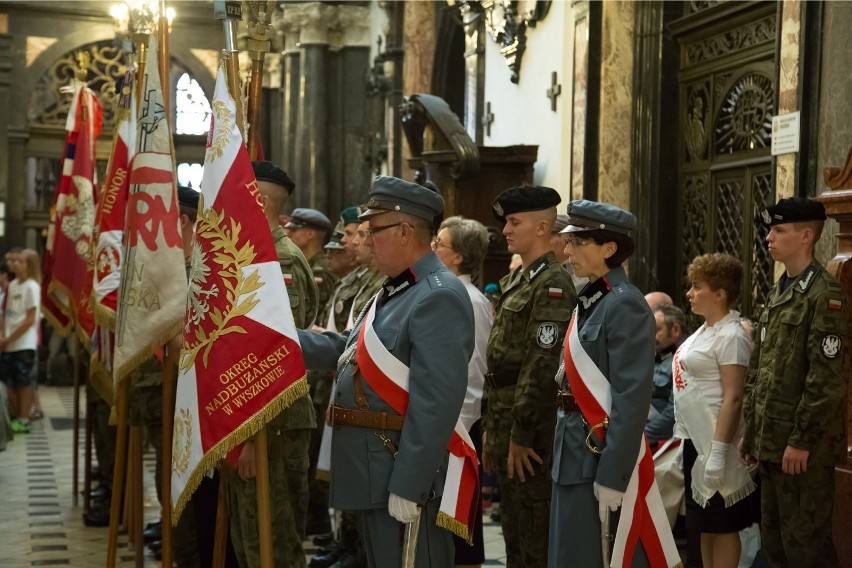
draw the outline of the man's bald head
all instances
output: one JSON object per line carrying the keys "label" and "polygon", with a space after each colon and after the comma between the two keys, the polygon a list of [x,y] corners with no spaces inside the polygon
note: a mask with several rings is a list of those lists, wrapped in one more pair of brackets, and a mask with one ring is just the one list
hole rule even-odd
{"label": "man's bald head", "polygon": [[663,292],[659,291],[655,291],[647,294],[645,296],[646,301],[652,309],[664,305],[672,305],[673,301],[671,297],[667,294]]}

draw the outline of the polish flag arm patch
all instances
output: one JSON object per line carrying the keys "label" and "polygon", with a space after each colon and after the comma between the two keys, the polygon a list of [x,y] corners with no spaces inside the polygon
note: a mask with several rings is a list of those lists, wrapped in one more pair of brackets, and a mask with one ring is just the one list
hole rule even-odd
{"label": "polish flag arm patch", "polygon": [[549,289],[548,287],[548,296],[551,297],[558,298],[562,298],[563,296],[563,289],[561,288],[550,287]]}
{"label": "polish flag arm patch", "polygon": [[829,299],[828,302],[828,308],[832,310],[841,310],[842,308],[842,303],[840,300],[836,299]]}

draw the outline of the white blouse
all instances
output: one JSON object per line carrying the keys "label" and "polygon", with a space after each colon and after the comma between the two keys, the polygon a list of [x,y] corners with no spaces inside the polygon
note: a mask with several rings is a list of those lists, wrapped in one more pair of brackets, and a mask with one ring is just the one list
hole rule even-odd
{"label": "white blouse", "polygon": [[[679,360],[682,369],[693,383],[698,386],[707,402],[713,415],[718,417],[721,407],[723,394],[719,367],[723,365],[739,365],[748,367],[752,346],[748,333],[741,325],[740,312],[732,310],[714,325],[703,324],[684,344],[686,350],[681,349]],[[690,438],[684,423],[676,419],[674,435],[680,438]]]}

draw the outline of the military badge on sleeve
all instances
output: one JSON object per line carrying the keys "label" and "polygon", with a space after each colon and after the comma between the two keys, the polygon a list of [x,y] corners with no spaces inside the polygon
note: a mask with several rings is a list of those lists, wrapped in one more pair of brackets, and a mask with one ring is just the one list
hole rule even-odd
{"label": "military badge on sleeve", "polygon": [[558,326],[552,322],[545,322],[540,325],[537,332],[537,341],[539,346],[546,349],[552,348],[556,344],[558,336]]}
{"label": "military badge on sleeve", "polygon": [[840,353],[842,345],[842,340],[837,334],[828,334],[821,340],[821,349],[823,356],[829,359],[835,359]]}

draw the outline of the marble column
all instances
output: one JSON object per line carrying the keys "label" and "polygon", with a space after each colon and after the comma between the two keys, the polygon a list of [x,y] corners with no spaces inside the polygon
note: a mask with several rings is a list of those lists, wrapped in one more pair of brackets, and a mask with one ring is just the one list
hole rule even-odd
{"label": "marble column", "polygon": [[[801,28],[801,13],[802,5],[801,0],[782,0],[782,18],[780,36],[778,91],[778,106],[777,115],[784,115],[800,110],[799,91],[799,83]],[[776,156],[776,198],[780,199],[793,196],[796,192],[797,164],[797,154],[789,153]]]}
{"label": "marble column", "polygon": [[[403,96],[420,93],[430,93],[435,49],[435,12],[437,4],[433,2],[404,2],[404,13],[403,42],[405,49],[402,72],[403,82]],[[407,165],[407,160],[412,156],[406,140],[402,147],[402,161],[401,176],[407,179],[414,179],[414,172]]]}
{"label": "marble column", "polygon": [[339,5],[338,10],[339,39],[340,43],[337,58],[339,73],[334,79],[342,86],[330,95],[341,115],[339,124],[330,123],[331,137],[338,138],[332,151],[340,154],[336,156],[338,182],[330,186],[329,199],[330,209],[329,216],[333,218],[344,207],[366,201],[371,178],[370,165],[366,159],[367,105],[367,89],[366,80],[370,64],[369,7]]}
{"label": "marble column", "polygon": [[274,22],[283,37],[282,66],[281,91],[282,101],[282,123],[278,134],[281,142],[281,166],[288,172],[296,172],[296,148],[299,99],[300,53],[298,46],[298,36],[299,32],[296,20],[288,17],[291,13],[291,7],[285,7],[283,14],[280,18],[276,18]]}
{"label": "marble column", "polygon": [[5,205],[5,211],[3,215],[4,230],[0,240],[3,250],[8,249],[8,235],[15,234],[10,232],[10,223],[8,219],[10,210],[9,204],[10,190],[9,185],[10,181],[9,154],[9,126],[10,122],[9,111],[11,105],[10,98],[10,90],[12,75],[11,51],[12,45],[12,36],[6,34],[4,29],[0,35],[0,201]]}
{"label": "marble column", "polygon": [[310,3],[298,6],[301,15],[299,41],[300,57],[299,94],[299,104],[297,128],[295,179],[297,186],[296,205],[328,211],[328,166],[327,97],[328,33],[337,12],[334,7],[318,3]]}
{"label": "marble column", "polygon": [[630,173],[632,158],[629,137],[632,125],[634,20],[636,5],[631,1],[619,1],[603,2],[601,68],[598,191],[598,199],[629,210],[631,200]]}

